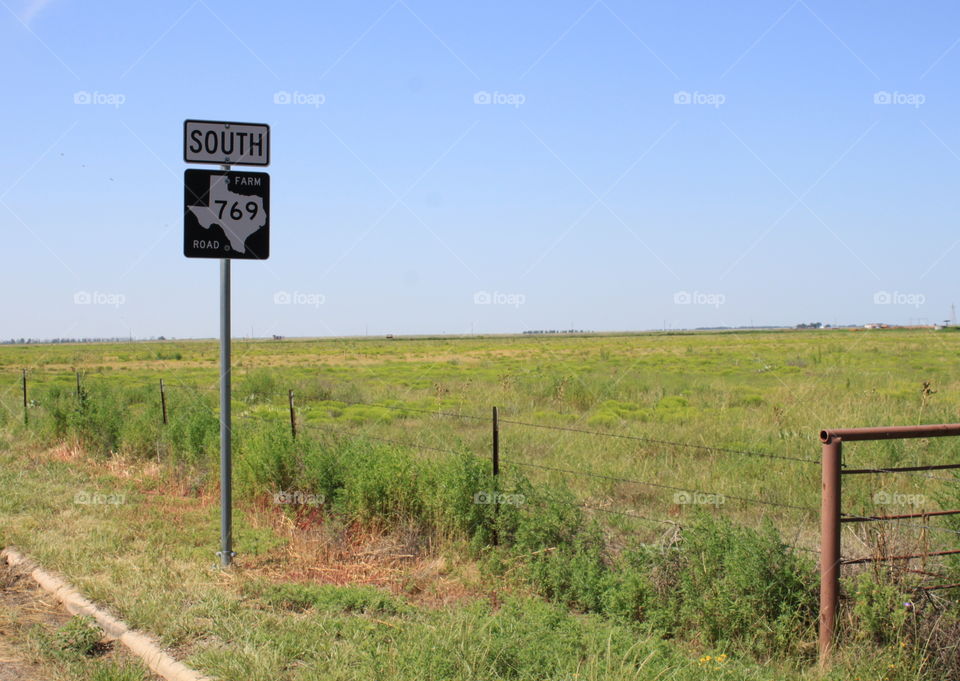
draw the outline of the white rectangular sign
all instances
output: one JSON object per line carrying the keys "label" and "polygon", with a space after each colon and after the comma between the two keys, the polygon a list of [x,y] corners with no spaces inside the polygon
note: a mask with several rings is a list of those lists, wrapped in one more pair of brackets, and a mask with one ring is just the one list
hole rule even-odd
{"label": "white rectangular sign", "polygon": [[184,125],[184,161],[190,163],[224,164],[235,165],[265,166],[269,165],[270,153],[270,132],[269,125],[263,124],[224,122],[197,120],[185,120]]}

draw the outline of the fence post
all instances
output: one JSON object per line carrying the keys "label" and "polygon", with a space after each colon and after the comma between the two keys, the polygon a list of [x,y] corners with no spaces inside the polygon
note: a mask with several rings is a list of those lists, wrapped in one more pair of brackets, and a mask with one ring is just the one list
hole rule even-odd
{"label": "fence post", "polygon": [[22,369],[22,383],[23,405],[23,417],[24,425],[28,425],[28,407],[27,384],[27,374],[26,369]]}
{"label": "fence post", "polygon": [[294,393],[291,388],[288,392],[289,411],[290,417],[290,422],[292,438],[296,439],[297,434],[296,427],[296,423],[294,401]]}
{"label": "fence post", "polygon": [[[492,473],[496,482],[499,475],[499,418],[498,407],[494,406],[492,409]],[[499,530],[496,524],[496,520],[499,515],[499,499],[500,493],[498,484],[494,484],[493,496],[495,523],[493,530],[493,542],[494,546],[499,546]]]}
{"label": "fence post", "polygon": [[836,436],[827,438],[822,447],[821,543],[820,562],[821,581],[820,585],[819,654],[820,665],[824,666],[828,663],[834,644],[839,593],[839,582],[841,562],[841,478],[842,440]]}
{"label": "fence post", "polygon": [[160,382],[160,392],[162,415],[162,421],[163,425],[168,425],[168,417],[166,400],[165,395],[165,390],[164,381],[161,377]]}
{"label": "fence post", "polygon": [[76,392],[78,401],[82,402],[83,401],[80,372],[78,370],[76,373]]}
{"label": "fence post", "polygon": [[492,472],[494,476],[499,476],[499,420],[498,407],[494,406],[492,409]]}

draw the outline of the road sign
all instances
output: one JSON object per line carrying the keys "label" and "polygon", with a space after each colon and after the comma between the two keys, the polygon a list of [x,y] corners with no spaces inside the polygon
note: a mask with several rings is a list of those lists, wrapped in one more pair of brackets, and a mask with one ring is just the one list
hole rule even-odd
{"label": "road sign", "polygon": [[270,127],[265,124],[241,123],[194,120],[185,120],[184,125],[184,161],[190,163],[224,164],[235,165],[268,166],[270,161]]}
{"label": "road sign", "polygon": [[231,259],[266,260],[269,256],[269,175],[261,172],[234,172],[231,165],[268,166],[270,158],[270,127],[265,124],[186,120],[184,124],[184,162],[221,164],[221,170],[186,170],[184,177],[184,253],[186,257],[220,259],[220,454],[221,548],[218,554],[222,568],[229,568],[235,555],[232,548],[231,321]]}
{"label": "road sign", "polygon": [[261,172],[240,172],[229,170],[213,170],[187,169],[184,178],[185,193],[184,226],[184,256],[194,258],[239,259],[266,260],[269,256],[269,175]]}

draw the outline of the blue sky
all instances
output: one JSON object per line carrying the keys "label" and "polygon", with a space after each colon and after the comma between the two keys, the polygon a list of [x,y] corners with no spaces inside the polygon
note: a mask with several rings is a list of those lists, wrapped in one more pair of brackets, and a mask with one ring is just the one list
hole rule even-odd
{"label": "blue sky", "polygon": [[152,3],[2,0],[0,11],[4,139],[0,178],[0,220],[5,234],[0,337],[152,336],[207,337],[217,334],[218,263],[182,257],[182,123],[185,118],[264,122],[272,126],[270,261],[234,263],[234,328],[236,336],[504,332],[549,328],[608,330],[728,325],[943,320],[960,297],[956,284],[960,171],[960,9],[953,3],[782,1],[739,3],[630,3],[623,0],[455,3],[414,0],[270,4],[205,0]]}

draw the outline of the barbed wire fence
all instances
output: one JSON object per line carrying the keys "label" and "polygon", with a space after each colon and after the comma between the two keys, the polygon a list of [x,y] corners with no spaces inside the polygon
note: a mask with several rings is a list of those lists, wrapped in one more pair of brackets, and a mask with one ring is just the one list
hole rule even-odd
{"label": "barbed wire fence", "polygon": [[[336,404],[336,408],[359,407],[432,417],[491,429],[493,445],[490,453],[470,451],[478,457],[491,456],[491,472],[497,476],[503,467],[663,491],[672,493],[674,505],[682,505],[687,498],[703,497],[735,502],[746,507],[774,508],[794,512],[803,519],[796,529],[795,538],[805,531],[815,533],[820,508],[733,493],[720,489],[703,489],[605,473],[501,456],[499,443],[502,428],[545,430],[599,440],[614,440],[643,446],[729,457],[747,457],[775,462],[784,466],[798,466],[812,473],[820,468],[822,459],[735,447],[688,442],[500,417],[495,407],[492,417],[441,408],[430,408],[353,400],[323,400]],[[378,442],[419,452],[449,455],[462,455],[465,450],[440,443],[432,444],[387,436],[338,424],[307,422],[301,416],[302,411],[312,406],[309,402],[297,403],[295,390],[273,390],[259,397],[274,399],[286,397],[286,405],[271,404],[269,413],[241,413],[234,416],[238,422],[255,421],[280,427],[288,421],[291,438],[303,437],[307,433],[323,433],[341,439]],[[42,386],[58,385],[65,391],[74,390],[78,401],[91,399],[88,389],[89,377],[81,371],[66,373],[1,369],[16,378],[0,394],[0,405],[15,417],[15,410],[6,403],[18,392],[23,411],[19,419],[29,428],[31,412],[43,407],[42,402],[31,398],[34,390]],[[157,378],[153,386],[140,385],[141,389],[156,389],[156,417],[165,427],[170,421],[170,413],[180,409],[204,409],[215,415],[216,407],[203,397],[218,392],[218,387],[176,378],[172,382]],[[843,564],[854,566],[882,565],[899,574],[908,574],[922,578],[915,588],[928,591],[956,588],[959,584],[931,584],[929,580],[949,578],[941,572],[908,568],[904,565],[912,560],[960,555],[960,548],[930,547],[919,553],[897,555],[877,550],[872,555],[843,560]],[[931,534],[955,540],[960,530],[930,524],[933,519],[951,515],[955,511],[932,511],[917,514],[883,515],[841,513],[841,522],[848,523],[893,522],[898,529],[920,532],[925,543]],[[633,519],[655,525],[677,527],[683,523],[673,518],[655,517],[644,509],[611,507],[582,500],[575,502],[554,498],[555,503],[567,504],[586,511]],[[934,475],[930,471],[957,468],[954,464],[939,465],[895,468],[883,467],[844,469],[848,473],[879,474],[897,472],[928,481],[956,484],[960,478]],[[799,544],[796,538],[785,546],[817,557],[820,547]]]}

